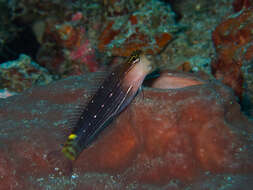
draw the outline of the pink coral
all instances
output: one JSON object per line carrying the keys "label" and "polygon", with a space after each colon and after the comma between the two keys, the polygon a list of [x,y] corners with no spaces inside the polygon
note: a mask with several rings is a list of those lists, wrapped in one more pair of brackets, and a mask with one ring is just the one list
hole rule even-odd
{"label": "pink coral", "polygon": [[52,43],[52,40],[54,45],[50,46],[50,48],[42,46],[39,52],[38,58],[39,62],[47,68],[52,72],[57,74],[61,76],[72,75],[77,75],[84,74],[88,70],[92,72],[97,71],[98,67],[96,60],[95,52],[89,40],[84,27],[80,26],[79,22],[82,17],[81,13],[77,12],[73,17],[71,21],[62,23],[58,21],[52,19],[48,19],[46,23],[46,27],[43,39],[45,44],[48,42]]}
{"label": "pink coral", "polygon": [[83,18],[83,14],[80,12],[78,12],[73,15],[72,16],[71,21],[78,21],[82,19]]}
{"label": "pink coral", "polygon": [[89,71],[93,72],[97,70],[98,68],[98,66],[95,60],[94,49],[91,48],[88,40],[85,41],[85,42],[78,47],[71,51],[70,56],[70,58],[74,61],[80,61],[82,63],[86,64],[89,69]]}

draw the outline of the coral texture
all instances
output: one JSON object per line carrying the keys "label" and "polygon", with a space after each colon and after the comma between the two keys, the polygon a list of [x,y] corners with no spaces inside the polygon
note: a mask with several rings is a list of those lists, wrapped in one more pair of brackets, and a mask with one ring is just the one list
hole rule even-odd
{"label": "coral texture", "polygon": [[243,94],[249,97],[252,105],[253,99],[252,72],[253,48],[253,36],[252,32],[253,22],[253,8],[248,8],[250,9],[245,9],[240,12],[230,16],[217,26],[213,34],[213,39],[216,50],[218,55],[216,60],[212,61],[212,72],[216,78],[220,80],[225,84],[231,87],[235,92],[238,97],[242,99]]}
{"label": "coral texture", "polygon": [[215,53],[215,49],[213,45],[212,37],[212,33],[216,26],[221,22],[224,17],[233,12],[232,4],[233,0],[219,0],[221,1],[213,0],[190,0],[176,1],[170,0],[170,2],[172,9],[177,15],[177,24],[181,26],[181,30],[174,35],[172,41],[168,43],[168,44],[160,56],[157,56],[158,64],[163,68],[172,70],[179,69],[184,70],[185,63],[187,63],[188,67],[185,71],[197,72],[200,71],[207,73],[211,76],[211,65],[212,57]]}
{"label": "coral texture", "polygon": [[52,82],[52,77],[45,68],[44,68],[33,62],[29,56],[22,54],[21,54],[19,58],[16,60],[3,63],[0,66],[0,88],[4,88],[8,89],[13,92],[20,92],[31,87],[35,84],[40,85],[44,85],[49,83]]}
{"label": "coral texture", "polygon": [[[81,102],[83,98],[88,99],[87,93],[94,87],[94,73],[83,77],[74,77],[59,81],[46,86],[37,87],[27,91],[22,95],[10,97],[4,100],[0,100],[0,140],[1,144],[0,167],[0,187],[4,189],[78,189],[165,189],[169,190],[190,189],[217,189],[221,187],[235,188],[239,185],[245,189],[249,189],[253,171],[252,158],[252,124],[240,112],[240,108],[230,90],[219,83],[214,81],[210,82],[191,76],[174,73],[165,75],[160,78],[159,86],[155,82],[152,88],[144,88],[143,93],[136,97],[134,101],[98,138],[90,147],[83,151],[79,158],[73,165],[73,173],[69,175],[57,175],[64,163],[61,157],[57,158],[59,163],[63,162],[60,168],[53,168],[47,158],[52,151],[59,150],[66,139],[67,119],[73,108]],[[166,86],[169,78],[174,79],[176,86]]]}
{"label": "coral texture", "polygon": [[70,21],[66,23],[66,22],[57,21],[52,19],[48,19],[45,23],[45,31],[43,35],[43,46],[41,47],[37,57],[39,63],[49,69],[52,73],[57,74],[61,76],[78,75],[83,74],[87,71],[93,72],[98,69],[98,65],[95,58],[94,50],[88,39],[84,28],[80,24],[82,17],[79,12],[79,19],[77,14],[74,14]]}
{"label": "coral texture", "polygon": [[142,49],[146,53],[151,54],[155,54],[159,53],[172,38],[172,32],[178,31],[174,18],[174,14],[170,8],[169,4],[165,4],[158,1],[151,0],[141,6],[138,10],[132,12],[130,16],[116,16],[107,19],[107,24],[104,29],[99,39],[99,43],[98,47],[100,51],[107,51],[113,55],[120,56],[129,56],[131,52],[137,49]]}

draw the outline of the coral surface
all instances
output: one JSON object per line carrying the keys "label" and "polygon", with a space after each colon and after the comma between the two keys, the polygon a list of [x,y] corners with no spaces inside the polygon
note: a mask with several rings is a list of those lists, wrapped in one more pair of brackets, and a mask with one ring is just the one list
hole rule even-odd
{"label": "coral surface", "polygon": [[212,33],[215,28],[222,20],[226,15],[230,14],[233,10],[232,4],[233,0],[191,0],[175,1],[171,0],[172,10],[177,13],[177,24],[181,26],[181,30],[174,35],[172,41],[167,45],[165,49],[157,59],[159,60],[160,66],[165,67],[168,69],[182,69],[181,65],[188,63],[191,72],[195,72],[202,71],[211,75],[211,64],[212,58],[215,54],[215,50],[213,44],[212,37]]}
{"label": "coral surface", "polygon": [[[253,122],[242,114],[240,104],[248,107],[248,113],[253,117],[253,42],[252,37],[253,19],[252,0],[95,0],[0,0],[0,59],[6,63],[0,63],[0,99],[0,117],[0,189],[28,190],[63,189],[74,190],[99,189],[119,190],[123,189],[158,190],[207,190],[211,189],[234,190],[251,190],[253,186]],[[60,151],[70,132],[71,125],[67,120],[76,113],[76,107],[90,99],[90,93],[98,86],[96,81],[101,80],[101,73],[90,73],[102,67],[111,67],[137,49],[142,49],[156,66],[163,72],[158,79],[149,79],[144,83],[147,84],[133,101],[98,137],[88,148],[84,150],[75,162],[68,160]],[[198,72],[199,76],[168,71],[168,69],[189,72],[205,71],[208,75]],[[33,86],[39,84],[44,84],[63,78],[67,79],[54,82],[46,86]],[[27,90],[16,97],[12,91],[20,92]],[[23,55],[16,59],[21,52],[30,56]],[[219,80],[214,80],[213,75]],[[7,62],[4,60],[16,60]],[[238,96],[242,101],[238,102]]]}
{"label": "coral surface", "polygon": [[250,9],[245,9],[238,13],[231,15],[220,24],[218,25],[213,33],[213,40],[216,48],[217,54],[217,58],[213,61],[212,66],[212,72],[216,78],[220,80],[225,84],[231,87],[235,92],[238,97],[242,99],[242,95],[243,96],[249,97],[249,103],[253,104],[253,80],[252,76],[253,46],[253,36],[252,32],[253,22],[253,8],[248,8]]}
{"label": "coral surface", "polygon": [[[172,73],[162,75],[159,84],[153,82],[153,88],[144,88],[143,93],[136,97],[134,101],[95,141],[90,147],[83,151],[77,161],[73,163],[73,173],[68,175],[60,173],[64,163],[59,156],[58,164],[63,162],[59,167],[55,167],[48,161],[50,153],[60,149],[66,138],[68,128],[67,119],[73,110],[73,108],[89,97],[88,93],[94,86],[94,74],[86,75],[82,77],[73,77],[53,83],[47,86],[37,87],[27,91],[22,95],[10,97],[0,101],[0,148],[1,152],[0,159],[0,187],[4,189],[78,189],[164,189],[168,190],[197,189],[235,189],[239,186],[246,190],[250,189],[253,177],[252,150],[253,124],[246,119],[240,112],[240,107],[229,89],[217,82],[213,81],[202,80],[193,76]],[[170,78],[174,85],[166,85]]]}
{"label": "coral surface", "polygon": [[[223,0],[219,1],[213,0],[208,1],[204,0],[167,1],[147,0],[126,0],[86,1],[82,0],[68,1],[56,0],[50,1],[24,0],[19,1],[15,0],[8,1],[3,0],[3,5],[9,8],[9,17],[4,17],[7,23],[18,23],[15,30],[20,29],[24,33],[18,33],[22,39],[26,36],[30,39],[30,33],[24,32],[24,28],[29,28],[36,38],[35,48],[29,48],[33,49],[32,56],[37,63],[46,68],[53,74],[55,79],[64,78],[71,75],[78,75],[95,71],[101,66],[109,65],[114,56],[128,56],[133,50],[142,49],[145,53],[152,54],[155,60],[154,64],[163,69],[174,69],[192,72],[202,71],[211,74],[210,64],[215,51],[212,41],[211,34],[216,25],[221,21],[223,17],[229,14],[233,11],[233,6],[239,7],[250,1],[246,1]],[[10,48],[6,44],[5,49]],[[19,48],[24,49],[23,45]],[[14,44],[14,40],[10,40]]]}
{"label": "coral surface", "polygon": [[49,71],[62,77],[64,76],[77,75],[84,74],[87,70],[93,72],[98,69],[98,65],[95,59],[94,49],[92,47],[89,41],[85,32],[85,28],[79,24],[82,18],[82,14],[80,12],[78,18],[78,14],[73,15],[72,20],[66,23],[50,19],[45,22],[45,31],[43,35],[43,44],[38,53],[37,59],[40,64],[46,67]]}
{"label": "coral surface", "polygon": [[178,29],[174,19],[175,15],[168,4],[153,0],[150,0],[134,11],[130,15],[109,17],[107,20],[107,25],[104,29],[99,39],[99,43],[98,47],[100,51],[105,51],[105,50],[113,55],[120,56],[129,56],[131,52],[137,49],[142,49],[146,53],[151,54],[155,54],[159,53],[172,38],[171,33],[177,31]]}
{"label": "coral surface", "polygon": [[45,68],[44,68],[33,62],[29,56],[22,54],[21,54],[19,58],[16,60],[3,63],[0,66],[0,88],[4,88],[8,89],[13,92],[20,92],[31,87],[36,84],[37,85],[44,85],[49,83],[52,82],[52,77]]}

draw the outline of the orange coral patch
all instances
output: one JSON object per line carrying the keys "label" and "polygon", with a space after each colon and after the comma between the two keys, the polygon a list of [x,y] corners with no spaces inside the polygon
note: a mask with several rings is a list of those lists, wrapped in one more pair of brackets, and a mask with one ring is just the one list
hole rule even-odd
{"label": "orange coral patch", "polygon": [[172,38],[172,36],[171,35],[167,33],[164,33],[157,37],[156,38],[156,45],[152,49],[148,48],[150,42],[148,39],[148,37],[143,34],[134,34],[129,37],[122,46],[123,47],[114,47],[113,50],[113,54],[119,56],[127,56],[131,55],[132,52],[136,50],[142,49],[144,53],[149,54],[154,54],[159,53],[162,49]]}
{"label": "orange coral patch", "polygon": [[[155,54],[160,52],[168,42],[172,39],[172,35],[168,33],[164,33],[155,35],[153,38],[155,41],[155,46],[150,36],[147,35],[140,32],[138,27],[135,27],[135,32],[122,42],[118,45],[119,44],[113,44],[112,51],[111,49],[113,55],[118,56],[130,56],[133,51],[141,49],[147,54]],[[98,48],[101,52],[107,50],[106,46],[110,44],[115,37],[119,35],[122,31],[112,29],[114,22],[115,21],[111,21],[106,27],[102,33],[99,39],[99,43]],[[137,25],[138,21],[136,16],[132,15],[133,16],[130,16],[129,20],[132,25]],[[149,47],[152,45],[154,47]]]}
{"label": "orange coral patch", "polygon": [[177,70],[187,72],[191,71],[192,67],[191,68],[190,62],[184,62],[183,64],[178,67],[177,66]]}
{"label": "orange coral patch", "polygon": [[130,17],[130,21],[132,25],[134,25],[138,23],[137,17],[133,15]]}
{"label": "orange coral patch", "polygon": [[156,42],[159,47],[159,48],[163,48],[172,38],[172,35],[171,35],[167,33],[161,33],[163,34],[157,37],[156,38]]}
{"label": "orange coral patch", "polygon": [[82,33],[83,33],[82,29],[80,28],[74,28],[70,25],[63,25],[55,32],[59,35],[56,36],[56,39],[60,45],[61,44],[63,47],[68,48],[72,48],[78,46],[80,46],[81,41],[83,37]]}
{"label": "orange coral patch", "polygon": [[141,49],[146,46],[148,45],[147,38],[145,35],[141,34],[133,34],[127,39],[126,39],[125,43],[122,44],[121,47],[117,47],[115,46],[112,51],[113,55],[120,56],[130,56],[133,51]]}
{"label": "orange coral patch", "polygon": [[99,43],[98,48],[100,51],[104,51],[106,47],[106,45],[107,45],[114,39],[116,35],[118,35],[120,31],[116,31],[112,29],[112,27],[114,23],[114,21],[111,21],[104,30],[101,35],[99,39]]}

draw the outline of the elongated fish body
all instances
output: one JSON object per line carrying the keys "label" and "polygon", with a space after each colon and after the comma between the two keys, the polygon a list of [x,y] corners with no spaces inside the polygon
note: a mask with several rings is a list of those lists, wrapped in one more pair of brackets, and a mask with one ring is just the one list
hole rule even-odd
{"label": "elongated fish body", "polygon": [[110,74],[104,81],[95,94],[86,106],[80,116],[79,119],[73,129],[72,133],[68,137],[67,141],[64,146],[62,150],[65,156],[71,160],[75,160],[79,155],[85,147],[86,147],[90,144],[103,128],[105,128],[113,118],[117,115],[130,103],[137,93],[145,77],[151,70],[151,64],[144,55],[140,55],[140,51],[135,51],[129,58],[125,63],[119,66],[110,73]]}

